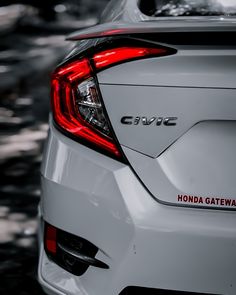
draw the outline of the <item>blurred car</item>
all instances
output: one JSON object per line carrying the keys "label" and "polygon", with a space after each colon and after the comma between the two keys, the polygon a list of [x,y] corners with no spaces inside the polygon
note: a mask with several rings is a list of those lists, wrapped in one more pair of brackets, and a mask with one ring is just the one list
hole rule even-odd
{"label": "blurred car", "polygon": [[98,25],[70,35],[68,39],[77,42],[76,47],[55,70],[52,76],[52,113],[50,117],[50,128],[42,165],[42,197],[39,209],[40,223],[40,243],[39,280],[44,290],[49,294],[114,295],[151,295],[236,294],[236,189],[235,185],[236,163],[235,151],[236,140],[236,2],[231,0],[193,1],[159,1],[116,0],[109,3]]}

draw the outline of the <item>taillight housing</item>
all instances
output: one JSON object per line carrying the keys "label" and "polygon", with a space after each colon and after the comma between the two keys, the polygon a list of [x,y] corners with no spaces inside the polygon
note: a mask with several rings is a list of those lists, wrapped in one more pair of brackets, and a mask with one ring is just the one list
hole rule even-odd
{"label": "taillight housing", "polygon": [[121,63],[144,58],[162,56],[172,54],[170,48],[149,46],[126,46],[117,46],[110,48],[102,49],[93,53],[89,52],[82,57],[72,61],[67,62],[56,69],[52,76],[52,108],[54,121],[57,126],[68,135],[79,141],[113,157],[122,161],[123,157],[122,152],[113,132],[108,116],[105,109],[96,76],[96,73],[110,67]]}

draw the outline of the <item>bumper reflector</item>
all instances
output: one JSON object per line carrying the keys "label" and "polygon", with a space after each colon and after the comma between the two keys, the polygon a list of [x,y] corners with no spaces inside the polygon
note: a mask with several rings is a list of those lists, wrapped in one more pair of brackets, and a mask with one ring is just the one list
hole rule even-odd
{"label": "bumper reflector", "polygon": [[50,225],[47,225],[45,229],[45,247],[48,252],[52,254],[56,254],[57,252],[57,241],[56,243],[57,237],[57,229],[54,227]]}
{"label": "bumper reflector", "polygon": [[67,271],[75,275],[80,276],[84,274],[90,266],[105,269],[109,269],[109,266],[103,262],[95,258],[96,254],[97,254],[99,249],[94,245],[88,241],[82,238],[61,230],[56,228],[48,223],[45,223],[44,238],[44,243],[45,251],[49,259]]}

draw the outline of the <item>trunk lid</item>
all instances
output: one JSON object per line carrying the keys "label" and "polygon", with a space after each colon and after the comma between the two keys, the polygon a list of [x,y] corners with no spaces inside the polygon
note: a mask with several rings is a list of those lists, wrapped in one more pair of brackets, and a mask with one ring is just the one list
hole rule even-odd
{"label": "trunk lid", "polygon": [[153,196],[162,203],[183,206],[195,206],[228,209],[232,210],[236,209],[236,188],[234,184],[236,180],[236,159],[234,155],[236,146],[236,49],[234,45],[229,46],[189,45],[176,44],[172,46],[165,44],[178,50],[176,55],[130,62],[113,67],[98,74],[98,79],[105,106],[115,133],[132,167],[140,179]]}

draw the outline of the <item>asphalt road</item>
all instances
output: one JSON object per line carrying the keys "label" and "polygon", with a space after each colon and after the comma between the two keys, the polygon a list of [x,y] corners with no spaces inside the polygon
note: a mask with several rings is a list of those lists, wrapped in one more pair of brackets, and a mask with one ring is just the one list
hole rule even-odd
{"label": "asphalt road", "polygon": [[[64,41],[63,25],[58,29],[61,24],[50,24],[50,29],[44,29],[48,26],[40,28],[38,24],[32,28],[29,23],[21,27],[12,23],[4,22],[4,32],[1,32],[1,17],[0,20],[0,32],[1,36],[0,51],[0,283],[0,295],[33,295],[44,294],[37,282],[36,276],[38,253],[36,236],[37,228],[37,208],[40,196],[40,166],[44,141],[47,135],[47,124],[49,108],[49,89],[50,73],[57,63],[72,46]],[[65,32],[71,29],[67,25]]]}

